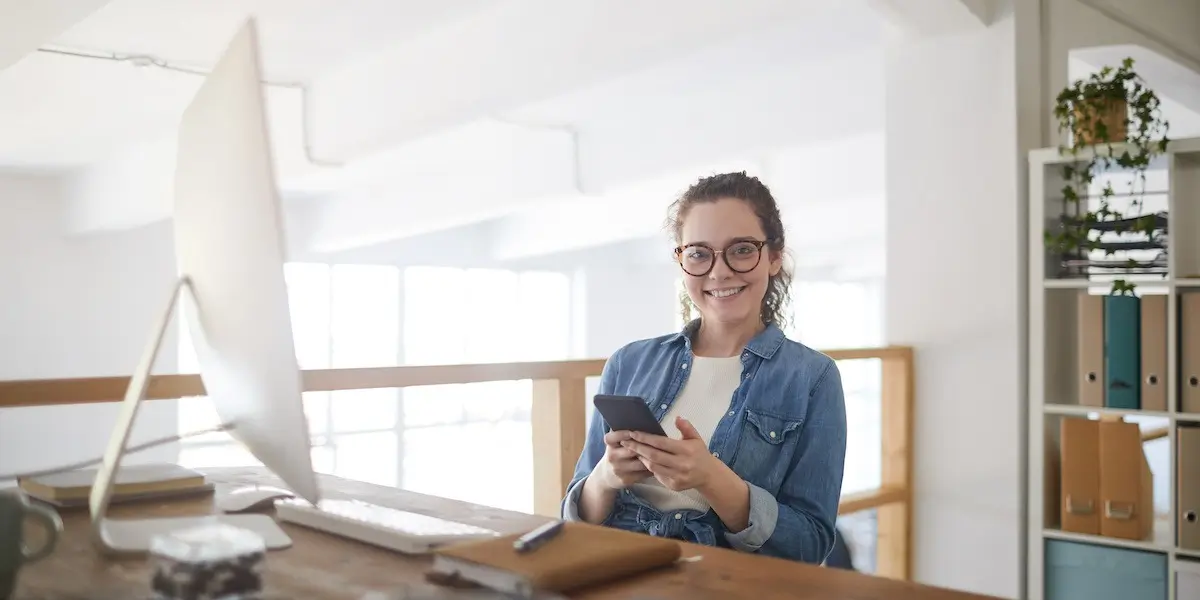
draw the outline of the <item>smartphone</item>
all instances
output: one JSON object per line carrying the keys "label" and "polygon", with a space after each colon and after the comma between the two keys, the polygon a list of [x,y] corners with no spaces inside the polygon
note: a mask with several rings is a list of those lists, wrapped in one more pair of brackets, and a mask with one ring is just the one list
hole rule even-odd
{"label": "smartphone", "polygon": [[597,395],[594,399],[594,406],[612,431],[636,431],[665,437],[666,433],[643,398],[633,396]]}

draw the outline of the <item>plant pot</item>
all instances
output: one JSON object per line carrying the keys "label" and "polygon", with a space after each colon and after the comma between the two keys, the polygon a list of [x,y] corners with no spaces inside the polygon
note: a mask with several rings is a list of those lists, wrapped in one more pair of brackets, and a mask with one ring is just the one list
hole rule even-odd
{"label": "plant pot", "polygon": [[[1126,99],[1098,99],[1090,102],[1090,110],[1085,111],[1077,106],[1075,110],[1075,129],[1074,134],[1079,142],[1085,145],[1090,145],[1104,143],[1120,143],[1127,140],[1127,133],[1128,106]],[[1098,130],[1101,123],[1106,131],[1107,139],[1100,135]]]}

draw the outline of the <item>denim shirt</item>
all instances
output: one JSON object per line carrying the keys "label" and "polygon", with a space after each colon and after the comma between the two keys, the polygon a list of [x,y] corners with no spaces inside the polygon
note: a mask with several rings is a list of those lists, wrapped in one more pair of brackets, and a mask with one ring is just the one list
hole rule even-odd
{"label": "denim shirt", "polygon": [[[621,490],[604,525],[660,536],[817,564],[824,561],[834,544],[836,518],[841,491],[847,440],[844,395],[839,371],[833,359],[787,338],[779,328],[771,324],[748,343],[741,354],[742,380],[733,395],[727,411],[708,440],[709,450],[747,482],[750,504],[748,528],[731,533],[711,509],[703,513],[692,510],[670,511],[665,515],[627,489]],[[630,343],[613,354],[603,368],[599,389],[600,393],[644,398],[659,421],[667,413],[687,380],[692,354],[690,334],[700,323],[695,320],[679,333]],[[609,430],[602,417],[593,412],[584,447],[562,505],[562,518],[581,521],[578,504],[585,479],[605,453],[603,437]]]}

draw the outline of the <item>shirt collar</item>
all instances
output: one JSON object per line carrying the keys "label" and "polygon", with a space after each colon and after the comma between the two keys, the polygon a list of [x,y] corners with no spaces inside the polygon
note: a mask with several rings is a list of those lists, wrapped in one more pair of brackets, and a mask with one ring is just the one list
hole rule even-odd
{"label": "shirt collar", "polygon": [[[754,336],[745,346],[745,350],[750,352],[764,359],[771,359],[782,345],[786,337],[782,330],[773,323],[768,323],[763,331]],[[691,349],[691,338],[700,325],[700,319],[698,318],[688,323],[678,332],[666,338],[661,344],[665,345],[683,343],[690,353]]]}

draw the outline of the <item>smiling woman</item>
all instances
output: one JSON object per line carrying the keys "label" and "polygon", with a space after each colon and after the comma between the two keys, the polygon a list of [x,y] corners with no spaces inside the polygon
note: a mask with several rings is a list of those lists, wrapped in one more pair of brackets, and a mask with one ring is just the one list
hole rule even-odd
{"label": "smiling woman", "polygon": [[637,396],[645,400],[669,436],[610,430],[602,418],[591,418],[585,446],[562,506],[563,517],[695,542],[820,564],[832,549],[846,450],[846,412],[840,373],[833,359],[785,337],[781,322],[787,305],[790,276],[783,264],[785,237],[779,210],[767,186],[745,173],[728,173],[701,179],[672,205],[669,224],[676,241],[675,256],[684,274],[687,307],[699,311],[678,333],[629,343],[610,356],[601,378],[600,394]]}

